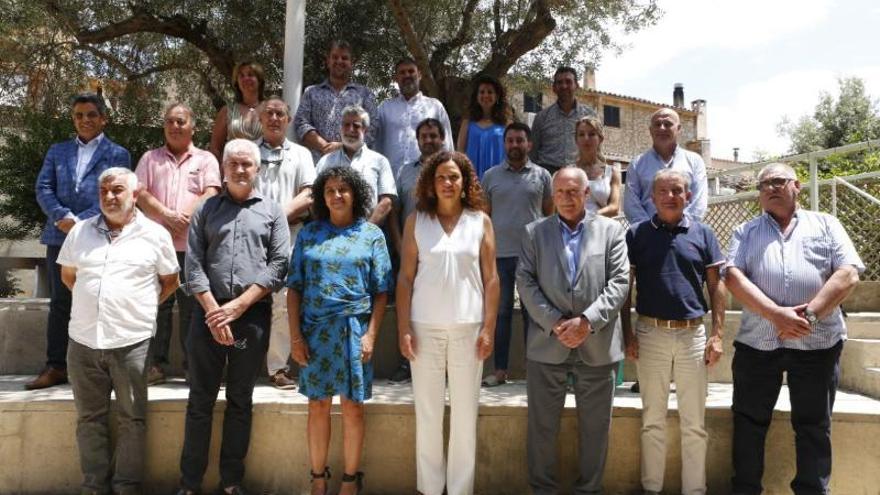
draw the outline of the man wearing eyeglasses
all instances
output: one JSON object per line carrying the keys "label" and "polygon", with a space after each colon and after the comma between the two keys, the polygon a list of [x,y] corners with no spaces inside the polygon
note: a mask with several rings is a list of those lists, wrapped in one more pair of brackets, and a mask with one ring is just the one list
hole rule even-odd
{"label": "man wearing eyeglasses", "polygon": [[778,163],[765,166],[758,175],[759,201],[764,214],[741,225],[734,231],[724,275],[727,288],[744,306],[732,365],[734,388],[732,411],[734,416],[732,492],[736,494],[759,494],[762,490],[765,439],[785,371],[790,396],[792,425],[795,431],[797,471],[790,485],[795,494],[823,494],[828,492],[832,463],[831,440],[831,417],[839,376],[839,359],[846,336],[846,329],[840,305],[857,283],[864,267],[849,237],[837,219],[829,215],[799,208],[796,199],[802,187],[792,167]]}
{"label": "man wearing eyeglasses", "polygon": [[[172,103],[166,110],[163,118],[164,146],[146,152],[137,164],[136,173],[141,188],[137,203],[147,217],[165,227],[171,234],[179,265],[184,266],[188,230],[192,213],[200,202],[219,193],[221,185],[219,165],[215,156],[208,151],[195,147],[192,140],[195,129],[194,115],[190,107],[182,103]],[[148,386],[164,382],[169,360],[169,350],[173,328],[172,313],[175,302],[178,306],[179,340],[183,350],[190,325],[194,301],[181,287],[158,307],[156,334],[151,343],[151,364],[147,376]],[[184,369],[188,365],[184,352]]]}
{"label": "man wearing eyeglasses", "polygon": [[132,167],[129,152],[105,136],[103,130],[107,123],[107,108],[102,98],[93,93],[79,94],[73,100],[71,115],[77,137],[53,145],[49,148],[36,182],[36,199],[47,218],[40,240],[46,247],[46,268],[49,280],[50,300],[47,328],[47,365],[38,377],[24,386],[29,390],[40,389],[67,383],[66,356],[68,345],[68,326],[71,309],[71,293],[62,282],[60,269],[56,261],[67,234],[77,223],[99,214],[98,189],[98,177],[105,170],[112,167]]}
{"label": "man wearing eyeglasses", "polygon": [[681,170],[690,176],[689,190],[692,196],[684,212],[692,220],[701,221],[707,209],[708,191],[706,168],[701,156],[678,145],[678,138],[681,132],[680,116],[671,108],[662,108],[652,115],[649,126],[649,130],[652,140],[652,148],[635,158],[629,166],[626,175],[626,188],[624,196],[624,213],[630,225],[651,219],[656,212],[651,195],[654,175],[660,170],[665,169]]}
{"label": "man wearing eyeglasses", "polygon": [[[311,186],[316,176],[312,155],[306,148],[295,143],[286,138],[287,129],[291,121],[289,107],[280,97],[269,97],[261,106],[259,115],[264,135],[256,141],[261,154],[261,165],[256,186],[257,190],[266,198],[279,204],[284,211],[290,231],[290,247],[294,246],[297,234],[312,202]],[[270,381],[277,389],[290,390],[295,388],[295,383],[289,373],[290,339],[286,314],[286,289],[282,289],[273,302],[273,319],[267,361],[267,365]]]}

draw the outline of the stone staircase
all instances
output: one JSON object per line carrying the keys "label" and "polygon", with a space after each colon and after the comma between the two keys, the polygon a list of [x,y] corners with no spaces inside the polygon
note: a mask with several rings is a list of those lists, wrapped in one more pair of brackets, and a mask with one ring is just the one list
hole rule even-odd
{"label": "stone staircase", "polygon": [[841,360],[841,373],[840,386],[845,389],[860,393],[875,398],[880,398],[880,313],[860,314],[858,323],[849,323],[849,338],[844,348]]}

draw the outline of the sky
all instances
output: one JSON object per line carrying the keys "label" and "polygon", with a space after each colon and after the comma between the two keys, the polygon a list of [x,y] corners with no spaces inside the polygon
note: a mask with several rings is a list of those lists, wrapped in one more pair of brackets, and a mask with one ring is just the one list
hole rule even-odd
{"label": "sky", "polygon": [[786,116],[794,120],[813,111],[822,90],[837,95],[838,78],[858,76],[864,80],[868,94],[880,100],[880,2],[865,0],[741,0],[734,2],[715,0],[657,0],[665,14],[656,25],[623,38],[624,51],[620,54],[605,53],[596,71],[596,89],[671,104],[674,83],[683,83],[686,106],[696,99],[707,100],[708,129],[713,158],[733,159],[733,147],[740,147],[739,161],[751,161],[756,151],[776,155],[788,153],[788,139],[777,134],[777,125]]}

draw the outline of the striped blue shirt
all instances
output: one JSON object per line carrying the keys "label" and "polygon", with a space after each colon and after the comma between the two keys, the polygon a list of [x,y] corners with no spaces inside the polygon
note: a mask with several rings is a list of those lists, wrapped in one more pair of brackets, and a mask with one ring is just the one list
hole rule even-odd
{"label": "striped blue shirt", "polygon": [[[737,227],[730,242],[727,267],[736,267],[769,298],[778,305],[788,307],[811,301],[835,271],[842,266],[853,265],[861,274],[864,266],[849,237],[838,220],[828,214],[798,209],[791,220],[795,223],[786,236],[772,217],[766,213]],[[830,348],[847,335],[841,309],[837,307],[817,324],[810,334],[800,339],[779,340],[775,327],[767,320],[747,309],[743,309],[741,325],[735,340],[758,350],[767,351],[783,348],[803,350],[817,350]]]}
{"label": "striped blue shirt", "polygon": [[586,216],[591,213],[587,212],[574,229],[570,228],[561,217],[557,217],[562,238],[563,248],[563,253],[567,263],[569,278],[569,283],[574,286],[580,254],[580,244],[583,237]]}

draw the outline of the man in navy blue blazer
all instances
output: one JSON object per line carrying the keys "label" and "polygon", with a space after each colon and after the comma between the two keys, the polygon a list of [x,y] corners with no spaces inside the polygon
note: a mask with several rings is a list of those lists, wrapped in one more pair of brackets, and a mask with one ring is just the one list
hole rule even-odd
{"label": "man in navy blue blazer", "polygon": [[35,186],[37,202],[48,217],[41,236],[41,243],[46,244],[46,265],[50,288],[50,305],[47,329],[47,360],[45,368],[36,379],[26,384],[25,388],[31,390],[49,387],[67,382],[66,359],[71,301],[71,293],[62,282],[59,267],[56,262],[61,247],[70,229],[77,223],[100,213],[97,177],[105,170],[112,167],[122,167],[131,168],[130,154],[127,150],[113,142],[102,133],[107,121],[107,108],[102,98],[94,94],[79,94],[72,101],[72,119],[77,135],[74,139],[54,144],[49,148]]}

